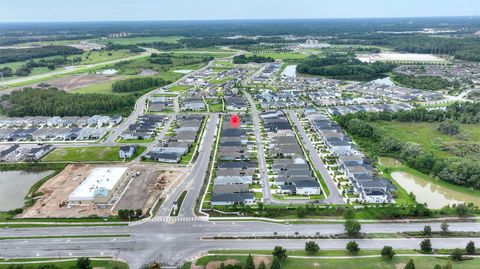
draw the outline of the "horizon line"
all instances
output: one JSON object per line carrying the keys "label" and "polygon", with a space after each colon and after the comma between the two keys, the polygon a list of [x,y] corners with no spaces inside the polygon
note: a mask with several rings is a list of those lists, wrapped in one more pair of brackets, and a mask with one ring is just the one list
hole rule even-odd
{"label": "horizon line", "polygon": [[59,21],[38,20],[26,21],[28,20],[8,21],[0,21],[0,23],[103,23],[108,22],[112,23],[125,22],[206,22],[249,21],[285,21],[290,20],[294,21],[307,20],[352,20],[365,19],[363,20],[372,19],[418,19],[441,18],[464,18],[469,19],[476,18],[480,18],[480,14],[478,15],[455,15],[433,16],[398,16],[382,17],[378,16],[370,17],[343,17],[321,18],[244,18],[222,19],[177,19],[171,20],[151,19],[143,20],[131,19],[109,20],[57,20]]}

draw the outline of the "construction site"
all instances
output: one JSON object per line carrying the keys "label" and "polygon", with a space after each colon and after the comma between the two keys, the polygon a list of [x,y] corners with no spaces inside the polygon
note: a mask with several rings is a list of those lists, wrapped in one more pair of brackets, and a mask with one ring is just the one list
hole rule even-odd
{"label": "construction site", "polygon": [[180,169],[165,167],[152,164],[144,164],[132,164],[112,165],[74,164],[69,165],[57,175],[51,178],[40,187],[34,205],[24,210],[17,218],[82,218],[94,216],[106,217],[115,216],[120,209],[141,209],[145,215],[151,209],[166,189],[174,186],[183,180],[185,176],[184,172]]}

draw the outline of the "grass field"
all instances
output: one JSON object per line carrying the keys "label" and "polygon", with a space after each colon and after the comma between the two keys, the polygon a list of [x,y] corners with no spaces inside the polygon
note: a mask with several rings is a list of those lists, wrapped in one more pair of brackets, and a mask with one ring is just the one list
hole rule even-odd
{"label": "grass field", "polygon": [[[41,161],[44,162],[87,162],[110,161],[122,161],[118,155],[119,146],[114,146],[112,147],[81,147],[59,148],[56,149],[44,157]],[[137,156],[142,153],[146,149],[143,147],[139,147],[137,150],[135,155]]]}
{"label": "grass field", "polygon": [[308,55],[304,54],[290,52],[282,53],[258,52],[254,53],[247,53],[246,56],[250,56],[257,55],[267,57],[271,57],[275,59],[290,60],[288,61],[296,60],[300,60],[304,59],[308,57]]}
{"label": "grass field", "polygon": [[98,43],[103,43],[110,42],[116,44],[128,45],[133,44],[143,43],[160,42],[173,43],[177,43],[177,41],[183,37],[180,36],[168,36],[164,37],[142,37],[122,38],[118,38],[103,40],[93,40]]}
{"label": "grass field", "polygon": [[107,81],[99,83],[98,83],[85,87],[76,89],[70,92],[75,93],[79,93],[84,94],[91,93],[110,94],[130,94],[128,93],[114,93],[112,90],[112,84],[116,81],[114,80],[109,80],[111,81]]}
{"label": "grass field", "polygon": [[[61,269],[67,269],[76,268],[76,260],[67,260],[65,261],[55,262],[39,261],[38,263],[34,263],[24,264],[22,268],[36,268],[42,266],[50,265],[54,265]],[[127,264],[122,262],[110,260],[91,260],[91,266],[94,268],[116,269],[127,269],[129,268]],[[12,268],[12,265],[8,264],[0,264],[0,269]],[[34,259],[29,259],[28,261],[34,261]]]}
{"label": "grass field", "polygon": [[92,64],[102,62],[119,59],[132,56],[138,54],[136,53],[132,53],[128,50],[115,50],[109,51],[105,50],[101,50],[99,51],[95,51],[85,52],[81,55],[72,55],[67,57],[70,58],[75,58],[81,56],[81,60],[80,64]]}
{"label": "grass field", "polygon": [[[351,268],[358,269],[394,269],[401,264],[406,264],[410,258],[410,257],[394,257],[390,262],[380,257],[371,257],[347,256],[344,258],[313,258],[288,258],[282,262],[282,269],[317,269],[315,268],[330,269]],[[413,260],[417,269],[431,269],[436,264],[444,265],[448,262],[444,259],[437,258],[432,256],[433,257],[412,257]],[[228,259],[234,259],[240,262],[242,265],[245,264],[246,256],[224,255],[220,256],[208,256],[201,258],[197,261],[197,265],[205,265],[212,261],[224,261]],[[458,262],[451,261],[454,269],[471,269],[478,268],[480,261],[479,257],[474,259]],[[376,255],[379,255],[379,251],[377,251]]]}
{"label": "grass field", "polygon": [[[444,143],[461,142],[462,140],[454,136],[445,135],[437,131],[439,123],[429,122],[399,122],[393,121],[391,122],[377,122],[373,123],[375,127],[380,129],[391,136],[405,142],[412,142],[420,144],[427,152],[431,151],[435,155],[439,157],[446,157],[451,156],[451,154],[436,147],[435,144],[435,139],[439,139]],[[479,143],[480,139],[480,124],[474,124],[470,125],[462,124],[459,130],[467,132],[470,137],[470,141]]]}

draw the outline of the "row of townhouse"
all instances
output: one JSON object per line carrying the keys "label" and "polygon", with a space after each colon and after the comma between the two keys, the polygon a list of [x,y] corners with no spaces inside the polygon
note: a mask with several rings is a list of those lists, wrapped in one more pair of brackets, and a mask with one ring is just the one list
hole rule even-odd
{"label": "row of townhouse", "polygon": [[305,103],[300,97],[300,93],[295,90],[283,90],[276,92],[271,91],[273,90],[266,89],[262,89],[259,94],[255,95],[255,97],[259,102],[261,108],[264,109],[273,109],[273,110],[277,109],[297,107],[304,107]]}
{"label": "row of townhouse", "polygon": [[211,206],[223,206],[237,204],[251,204],[255,202],[255,198],[254,193],[250,191],[250,186],[253,182],[254,175],[258,165],[255,161],[250,161],[250,153],[254,148],[254,144],[248,141],[247,135],[252,134],[251,128],[247,127],[251,124],[250,118],[246,115],[241,115],[241,124],[235,128],[229,123],[229,117],[225,117],[223,120],[221,134],[218,151],[218,162],[216,166],[215,175],[213,183],[214,184],[211,200]]}
{"label": "row of townhouse", "polygon": [[77,127],[75,128],[38,128],[16,129],[10,128],[4,129],[0,129],[0,141],[8,142],[21,141],[74,141],[97,140],[101,138],[108,133],[106,128],[81,128]]}
{"label": "row of townhouse", "polygon": [[138,140],[151,139],[155,136],[157,129],[161,127],[166,121],[168,117],[164,115],[143,115],[138,118],[136,123],[130,125],[127,130],[122,133],[121,137],[126,140]]}
{"label": "row of townhouse", "polygon": [[94,127],[113,126],[117,125],[122,122],[123,116],[107,116],[95,115],[93,116],[85,116],[81,117],[77,116],[69,116],[61,117],[57,116],[51,117],[40,116],[30,117],[0,117],[0,128],[11,128],[15,127],[20,128],[33,128],[56,127],[88,127],[86,126]]}
{"label": "row of townhouse", "polygon": [[261,114],[264,127],[268,137],[268,154],[274,160],[270,170],[275,174],[275,183],[279,188],[277,192],[281,194],[304,195],[317,195],[321,193],[321,187],[309,165],[305,159],[304,155],[293,130],[285,114],[281,111],[267,112]]}
{"label": "row of townhouse", "polygon": [[358,105],[340,106],[330,107],[328,110],[329,114],[337,116],[360,112],[392,112],[390,113],[401,111],[407,111],[413,109],[412,105],[401,103],[394,103],[390,104],[385,104],[363,105]]}
{"label": "row of townhouse", "polygon": [[386,98],[405,102],[409,102],[417,100],[424,101],[431,101],[443,99],[445,98],[442,94],[434,92],[408,88],[397,86],[389,82],[384,82],[384,80],[374,80],[376,81],[355,83],[345,89],[348,91],[353,92],[357,92],[362,94],[379,96]]}
{"label": "row of townhouse", "polygon": [[166,110],[167,109],[173,109],[174,105],[174,103],[173,98],[169,97],[151,97],[150,99],[149,97],[148,110],[148,111],[153,112],[161,112]]}
{"label": "row of townhouse", "polygon": [[350,138],[346,135],[342,128],[322,113],[309,108],[306,112],[306,116],[328,150],[337,157],[337,162],[340,172],[344,173],[349,180],[352,186],[349,192],[359,195],[359,201],[370,203],[387,203],[393,201],[393,192],[395,188],[388,179],[377,176],[374,169],[371,165],[371,160],[365,157],[363,153],[356,149]]}
{"label": "row of townhouse", "polygon": [[1,150],[0,151],[0,162],[15,162],[24,160],[27,161],[37,161],[47,154],[56,148],[52,145],[45,145],[37,147],[27,148],[22,148],[17,144],[15,144]]}
{"label": "row of townhouse", "polygon": [[202,115],[195,115],[191,114],[189,115],[177,115],[175,121],[175,128],[172,135],[166,136],[162,142],[151,150],[145,155],[145,158],[161,162],[173,163],[177,163],[180,161],[181,157],[188,153],[192,147],[194,142],[200,138],[198,138],[204,116]]}

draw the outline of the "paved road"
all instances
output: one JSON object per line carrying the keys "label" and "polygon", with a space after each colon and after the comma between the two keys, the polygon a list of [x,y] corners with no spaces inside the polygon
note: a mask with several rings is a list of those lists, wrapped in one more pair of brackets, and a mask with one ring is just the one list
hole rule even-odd
{"label": "paved road", "polygon": [[173,190],[167,190],[167,197],[163,202],[157,214],[158,217],[163,216],[169,216],[174,203],[179,197],[183,191],[187,190],[187,194],[182,204],[179,216],[191,217],[195,217],[194,210],[197,197],[200,197],[200,192],[206,176],[209,165],[210,157],[213,150],[217,126],[219,122],[219,114],[211,113],[204,132],[203,137],[200,142],[199,151],[196,161],[188,169],[188,173],[185,179]]}
{"label": "paved road", "polygon": [[[303,235],[314,235],[317,231],[324,235],[334,234],[343,232],[343,226],[336,224],[319,224],[289,225],[255,222],[210,222],[194,220],[192,221],[180,221],[170,224],[165,221],[150,221],[139,225],[102,227],[73,227],[0,229],[0,236],[67,235],[112,234],[131,234],[131,237],[103,238],[81,238],[0,240],[0,250],[1,256],[9,258],[20,257],[53,257],[57,258],[72,256],[112,256],[125,259],[133,269],[139,268],[144,264],[154,259],[168,265],[179,265],[187,258],[210,249],[271,249],[276,245],[281,245],[289,249],[303,249],[305,240],[213,240],[207,238],[220,235],[228,236],[271,235],[276,232],[280,235],[293,235],[296,231]],[[424,225],[431,225],[434,230],[440,230],[440,223],[414,223],[394,224],[362,224],[362,231],[367,232],[393,233],[407,231],[420,231]],[[398,239],[363,239],[357,240],[361,248],[368,249],[378,249],[386,245],[390,245],[397,249],[409,249],[418,248],[421,239]],[[444,239],[432,239],[433,247],[438,248],[447,248],[464,247],[468,241],[473,240],[476,244],[480,244],[480,238],[446,238]],[[316,240],[323,249],[344,249],[347,240],[331,239]],[[450,231],[480,231],[480,223],[450,223]]]}
{"label": "paved road", "polygon": [[307,151],[313,164],[320,173],[328,188],[331,194],[324,200],[325,203],[332,204],[344,204],[345,202],[342,197],[340,192],[337,187],[334,181],[320,157],[316,149],[309,138],[295,112],[296,111],[289,110],[285,112],[287,112],[290,118],[297,128],[299,134],[300,134],[303,144]]}

